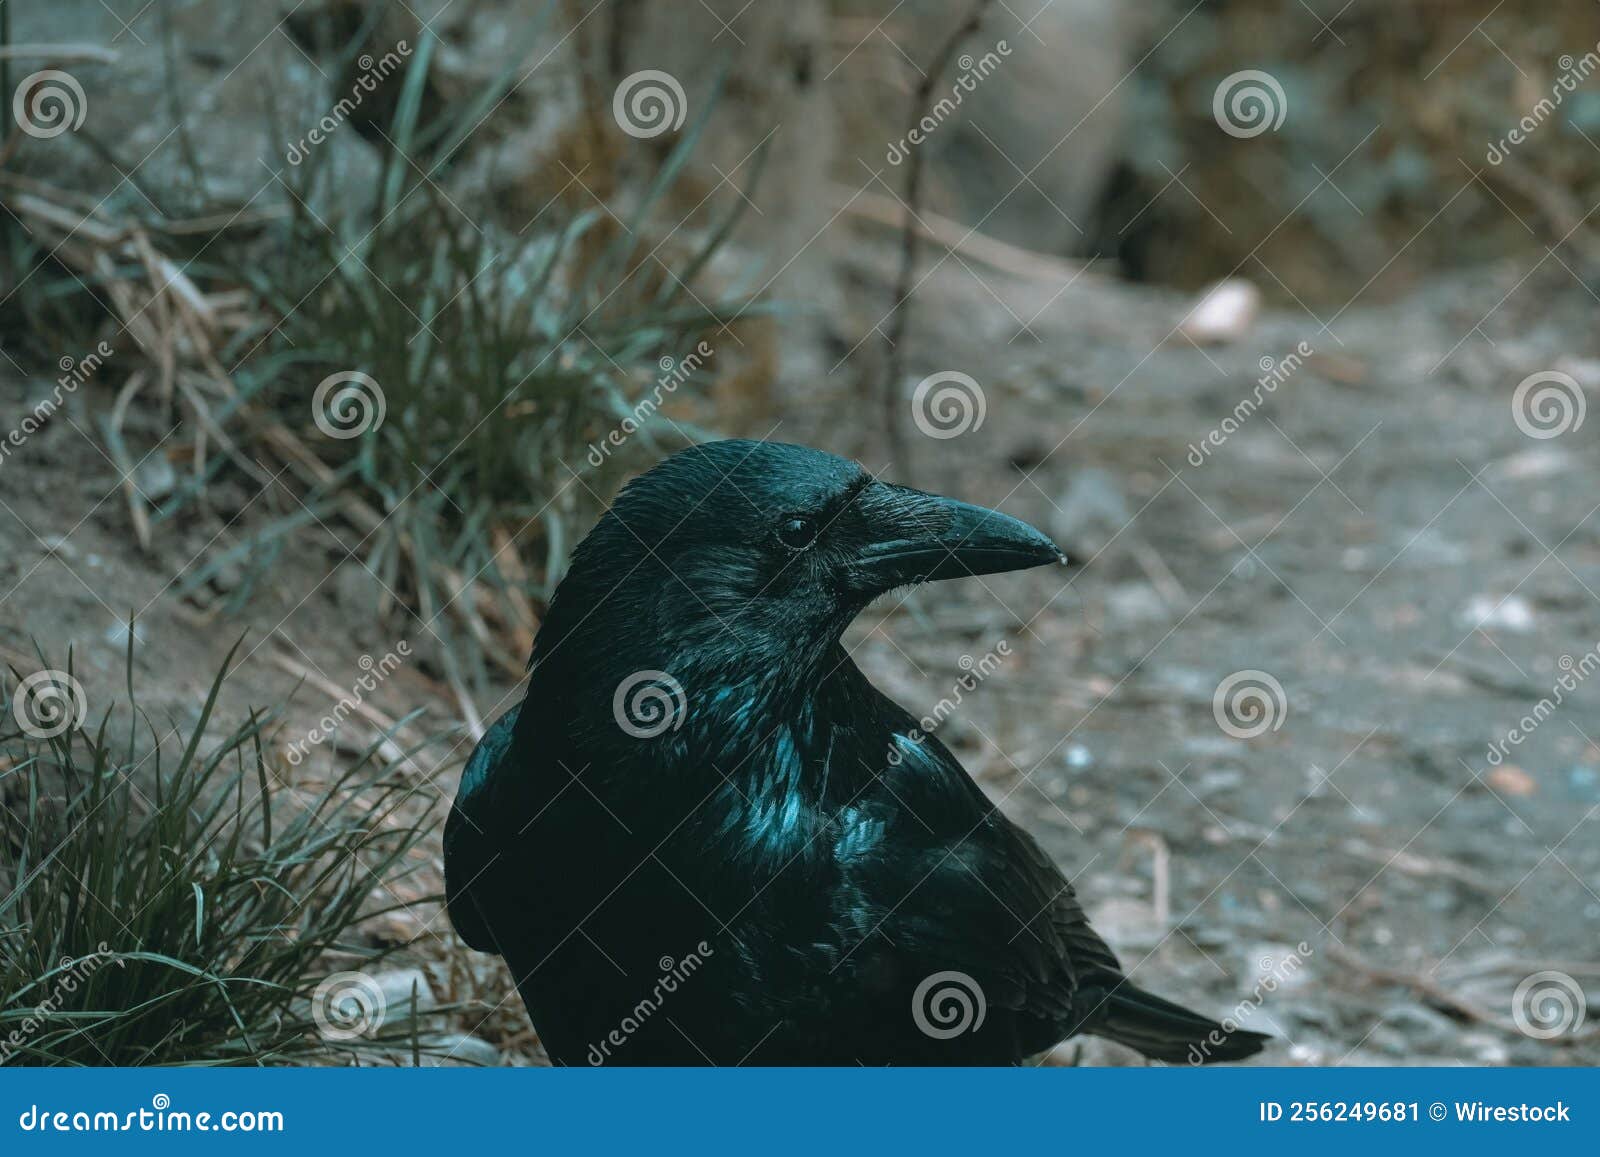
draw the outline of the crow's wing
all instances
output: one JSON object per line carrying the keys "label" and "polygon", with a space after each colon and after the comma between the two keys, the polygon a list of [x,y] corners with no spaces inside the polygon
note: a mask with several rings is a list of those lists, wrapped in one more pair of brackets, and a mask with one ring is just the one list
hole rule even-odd
{"label": "crow's wing", "polygon": [[1258,1033],[1229,1028],[1129,983],[1114,953],[1093,929],[1069,882],[1031,836],[1001,815],[948,751],[934,739],[921,742],[926,764],[890,788],[898,799],[925,810],[919,818],[928,834],[916,859],[924,874],[885,919],[890,940],[911,947],[916,967],[930,974],[945,970],[964,971],[978,983],[988,1004],[1016,1013],[1016,1038],[1023,1055],[1039,1052],[1070,1035],[1085,1031],[1112,1039],[1168,1062],[1236,1060],[1258,1053],[1268,1038]]}
{"label": "crow's wing", "polygon": [[446,823],[443,841],[447,911],[454,927],[469,946],[482,952],[499,952],[472,895],[472,886],[494,860],[493,834],[499,829],[491,820],[489,800],[491,778],[512,742],[514,728],[521,709],[520,704],[503,714],[485,733],[465,765],[454,804]]}
{"label": "crow's wing", "polygon": [[[966,973],[978,982],[988,1003],[1052,1025],[1071,1026],[1083,1013],[1083,995],[1118,984],[1123,976],[1115,954],[1093,929],[1068,880],[1033,838],[998,811],[946,748],[935,739],[925,737],[896,772],[889,786],[898,804],[913,813],[901,834],[920,832],[918,855],[907,856],[904,844],[891,849],[904,866],[879,895],[889,939],[909,949],[927,973],[950,970]],[[1064,1027],[1047,1044],[1067,1034]]]}

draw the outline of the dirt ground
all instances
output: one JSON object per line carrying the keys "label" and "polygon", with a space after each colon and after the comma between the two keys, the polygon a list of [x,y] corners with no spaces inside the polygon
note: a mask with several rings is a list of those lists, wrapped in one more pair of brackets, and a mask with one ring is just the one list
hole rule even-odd
{"label": "dirt ground", "polygon": [[[1046,840],[1143,982],[1180,991],[1204,1008],[1233,1005],[1286,1042],[1262,1063],[1569,1063],[1600,1058],[1593,1038],[1533,1039],[1513,1029],[1513,993],[1526,976],[1557,968],[1593,988],[1600,927],[1600,687],[1557,688],[1600,643],[1600,498],[1593,424],[1548,439],[1526,436],[1513,419],[1513,390],[1528,374],[1557,368],[1594,390],[1593,293],[1561,268],[1498,268],[1420,288],[1401,302],[1267,317],[1237,344],[1205,350],[1174,331],[1193,302],[1080,281],[1059,298],[948,262],[918,308],[927,368],[961,368],[991,386],[984,426],[944,443],[919,439],[918,482],[993,504],[1048,528],[1086,562],[1065,581],[1045,571],[968,584],[954,605],[941,590],[919,595],[920,616],[895,617],[867,636],[864,663],[908,704],[935,704],[999,637],[1011,638],[1015,657],[964,699],[946,734],[1007,810]],[[1282,687],[1253,738],[1225,733],[1213,711],[1217,687],[1237,672],[1258,672],[1243,685]],[[1219,447],[1198,448],[1273,367],[1307,346],[1312,352]],[[1521,744],[1506,737],[1542,699],[1564,700]],[[987,300],[989,331],[980,339],[947,326]]]}
{"label": "dirt ground", "polygon": [[[1192,300],[1086,273],[1071,279],[1007,274],[966,260],[930,258],[911,326],[910,370],[965,372],[984,392],[984,421],[956,438],[929,438],[907,424],[914,484],[1002,508],[1052,531],[1081,561],[1075,568],[944,584],[868,611],[848,638],[862,667],[916,715],[960,696],[940,730],[995,799],[1054,853],[1140,984],[1281,1038],[1260,1064],[1563,1064],[1600,1062],[1593,1022],[1545,1041],[1516,1027],[1513,995],[1524,979],[1551,970],[1600,986],[1600,686],[1579,685],[1519,743],[1493,750],[1600,642],[1600,419],[1547,439],[1528,436],[1513,419],[1513,389],[1531,373],[1561,369],[1592,396],[1600,381],[1593,292],[1554,262],[1496,267],[1416,287],[1402,300],[1266,313],[1239,341],[1201,348],[1177,332]],[[121,691],[126,614],[138,613],[136,660],[146,707],[191,719],[225,650],[247,635],[224,705],[234,710],[295,694],[282,739],[303,734],[373,658],[431,629],[414,615],[384,627],[363,611],[379,593],[358,563],[359,533],[310,524],[274,562],[269,581],[248,592],[230,578],[195,600],[174,594],[186,570],[296,500],[286,487],[250,491],[181,526],[157,526],[152,551],[137,548],[113,464],[97,449],[90,423],[111,387],[94,384],[0,467],[0,655],[26,673],[36,640],[59,663],[70,645],[94,712]],[[839,311],[860,323],[821,359],[837,371],[788,399],[769,423],[735,432],[817,444],[883,467],[884,445],[838,417],[857,387],[848,348],[883,315],[890,245],[877,238],[854,249],[853,296]],[[471,964],[434,910],[398,922],[445,997],[468,994],[492,1007],[508,992],[494,966]],[[370,698],[391,719],[422,708],[417,734],[461,723],[455,701],[422,664],[406,664]],[[504,1060],[538,1060],[515,1000],[460,1023]],[[1302,343],[1311,351],[1219,445],[1191,452]],[[1238,672],[1266,691],[1265,716],[1219,723],[1215,693]],[[419,800],[451,793],[466,743],[418,766]],[[1095,1043],[1060,1048],[1054,1062],[1129,1063],[1132,1055]],[[516,690],[499,686],[474,693],[476,711],[492,718]],[[1010,653],[969,690],[957,682],[1003,642]],[[0,382],[8,411],[48,387]],[[347,742],[367,743],[370,723],[352,720]]]}

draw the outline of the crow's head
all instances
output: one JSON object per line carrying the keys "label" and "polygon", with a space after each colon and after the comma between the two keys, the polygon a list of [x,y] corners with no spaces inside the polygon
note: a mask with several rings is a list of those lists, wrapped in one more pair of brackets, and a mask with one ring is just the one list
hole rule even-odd
{"label": "crow's head", "polygon": [[1066,560],[1059,549],[1040,532],[1005,514],[874,479],[858,464],[825,452],[789,444],[729,439],[684,450],[632,481],[577,551],[551,617],[602,616],[614,641],[617,614],[627,620],[631,634],[682,648],[714,649],[732,658],[765,648],[818,655],[834,644],[852,618],[876,596],[910,583],[1028,568]]}

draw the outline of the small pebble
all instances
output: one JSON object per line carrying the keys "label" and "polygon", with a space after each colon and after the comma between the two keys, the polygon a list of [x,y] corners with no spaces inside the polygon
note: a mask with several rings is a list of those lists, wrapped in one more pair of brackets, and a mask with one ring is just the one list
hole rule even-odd
{"label": "small pebble", "polygon": [[[103,636],[108,643],[119,650],[125,650],[129,640],[129,623],[120,620],[115,622],[104,631]],[[134,623],[133,638],[136,643],[143,645],[148,641],[144,623]]]}
{"label": "small pebble", "polygon": [[1181,322],[1181,333],[1198,344],[1217,344],[1235,341],[1249,331],[1260,309],[1262,293],[1253,283],[1242,279],[1228,279],[1211,286]]}
{"label": "small pebble", "polygon": [[147,458],[135,468],[132,481],[139,492],[147,501],[155,502],[169,495],[176,486],[177,478],[176,472],[170,461],[164,455],[156,454]]}
{"label": "small pebble", "polygon": [[1499,598],[1489,595],[1477,595],[1472,598],[1459,614],[1458,619],[1462,626],[1472,629],[1500,629],[1517,633],[1529,632],[1534,627],[1534,614],[1530,605],[1525,599],[1515,595]]}

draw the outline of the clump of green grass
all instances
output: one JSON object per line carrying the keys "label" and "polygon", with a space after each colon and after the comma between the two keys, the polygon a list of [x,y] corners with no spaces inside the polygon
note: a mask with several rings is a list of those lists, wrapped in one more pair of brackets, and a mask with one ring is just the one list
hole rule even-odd
{"label": "clump of green grass", "polygon": [[[526,654],[491,641],[531,625],[530,603],[548,596],[564,567],[567,550],[629,471],[703,433],[640,403],[703,340],[720,347],[727,323],[754,310],[748,299],[725,301],[693,284],[727,237],[747,201],[734,195],[731,209],[668,241],[669,228],[651,225],[695,147],[710,109],[688,128],[645,188],[617,213],[573,188],[518,226],[487,195],[462,203],[441,191],[466,144],[511,78],[423,122],[433,41],[425,35],[407,64],[392,119],[379,134],[385,165],[369,204],[328,186],[321,153],[289,173],[288,210],[228,270],[252,289],[263,307],[260,327],[240,334],[221,355],[245,399],[293,432],[330,469],[303,494],[309,512],[297,509],[185,576],[184,592],[200,587],[221,567],[273,557],[272,544],[311,521],[355,525],[360,559],[442,639],[445,665],[489,654],[508,675],[520,672]],[[680,399],[710,383],[715,356],[672,388]],[[592,460],[589,449],[626,420],[635,423],[623,445]],[[336,374],[345,378],[319,397],[317,387]]]}
{"label": "clump of green grass", "polygon": [[[515,210],[494,189],[492,161],[504,118],[522,116],[516,96],[527,51],[477,91],[446,99],[434,66],[436,42],[424,29],[404,63],[338,132],[362,135],[378,150],[382,166],[371,186],[350,187],[326,146],[281,169],[272,192],[248,214],[192,198],[209,184],[196,169],[183,205],[216,233],[164,219],[168,189],[131,199],[130,217],[100,231],[119,238],[136,225],[208,303],[203,313],[115,246],[83,254],[82,268],[55,270],[32,238],[0,219],[0,276],[21,279],[16,309],[0,311],[0,334],[35,335],[23,345],[39,358],[93,346],[90,337],[111,324],[97,298],[126,302],[141,325],[169,313],[181,321],[119,346],[125,392],[98,426],[112,461],[131,465],[157,428],[180,425],[159,447],[169,462],[190,464],[165,496],[128,495],[142,545],[185,522],[240,508],[234,484],[243,482],[250,519],[227,527],[205,558],[187,566],[171,593],[232,613],[261,588],[272,565],[327,530],[333,566],[347,550],[381,582],[372,613],[425,638],[424,669],[449,683],[470,722],[473,697],[522,674],[542,603],[562,576],[569,551],[627,474],[705,433],[686,420],[684,404],[721,373],[735,320],[764,312],[763,303],[708,287],[703,276],[749,204],[745,192],[676,193],[716,101],[712,93],[657,166],[649,150],[613,148],[611,110],[593,108],[552,145],[551,171],[523,176],[562,192]],[[379,6],[369,6],[352,35],[340,21],[315,22],[310,40],[330,61],[330,99],[345,95],[361,54],[378,55]],[[272,118],[273,141],[300,138],[299,111]],[[33,180],[30,195],[73,204],[67,192]],[[530,28],[528,51],[557,32]],[[667,208],[699,201],[690,221]]]}
{"label": "clump of green grass", "polygon": [[[40,741],[17,729],[11,701],[0,704],[0,1053],[0,1063],[50,1065],[241,1064],[350,1057],[350,1050],[417,1050],[417,1023],[380,1025],[376,1034],[328,1043],[319,1029],[314,1001],[318,985],[334,971],[369,968],[388,951],[363,944],[363,926],[402,905],[393,897],[420,862],[411,852],[433,823],[431,809],[417,806],[411,784],[373,748],[318,790],[279,787],[263,742],[274,714],[258,712],[214,739],[207,736],[227,668],[225,660],[192,727],[161,726],[131,704],[124,735],[108,710],[92,730],[86,725]],[[128,695],[133,698],[130,650]]]}

